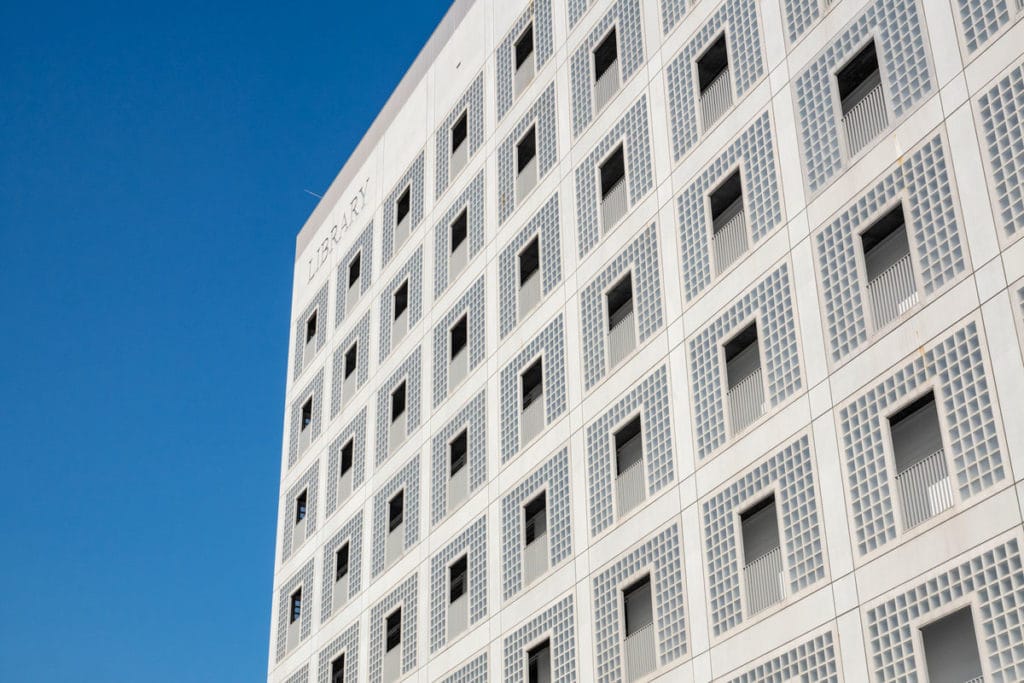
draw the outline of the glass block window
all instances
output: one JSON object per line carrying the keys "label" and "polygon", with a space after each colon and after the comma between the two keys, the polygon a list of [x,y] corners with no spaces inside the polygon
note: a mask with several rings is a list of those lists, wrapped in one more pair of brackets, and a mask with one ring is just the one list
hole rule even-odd
{"label": "glass block window", "polygon": [[[341,411],[343,401],[351,397],[343,396],[343,389],[351,367],[351,361],[355,361],[355,380],[354,387],[357,389],[366,383],[369,373],[369,343],[370,310],[361,319],[337,347],[334,353],[332,363],[331,398],[330,414],[332,419]],[[353,348],[355,353],[353,358]]]}
{"label": "glass block window", "polygon": [[617,63],[611,67],[619,70],[622,84],[629,80],[646,61],[640,7],[640,0],[617,0],[592,30],[572,55],[570,69],[573,117],[573,135],[578,136],[594,118],[594,75],[593,56],[594,51],[614,26],[617,49]]}
{"label": "glass block window", "polygon": [[317,683],[335,683],[332,676],[336,662],[341,658],[343,681],[358,681],[359,661],[359,624],[358,620],[343,631],[317,654]]}
{"label": "glass block window", "polygon": [[498,204],[499,224],[504,223],[516,208],[516,197],[515,184],[518,173],[516,166],[516,146],[531,129],[535,130],[537,162],[537,177],[539,181],[554,167],[558,157],[555,85],[553,81],[537,99],[526,114],[520,119],[499,147],[497,153],[498,175]]}
{"label": "glass block window", "polygon": [[861,232],[882,214],[901,201],[917,275],[921,279],[919,291],[927,301],[959,277],[967,269],[967,255],[956,204],[956,191],[942,138],[937,136],[907,154],[886,176],[858,198],[815,236],[816,260],[821,282],[831,359],[838,363],[868,342],[871,326],[868,305],[867,279],[860,274],[857,253],[861,246]]}
{"label": "glass block window", "polygon": [[486,481],[487,473],[487,435],[486,388],[484,388],[459,411],[431,440],[431,526],[436,525],[446,517],[448,510],[448,482],[451,476],[449,445],[454,438],[465,430],[466,436],[468,475],[468,494],[478,490]]}
{"label": "glass block window", "polygon": [[835,70],[841,67],[873,37],[888,109],[895,121],[902,118],[935,89],[926,49],[918,3],[914,0],[875,0],[795,78],[794,87],[798,116],[799,135],[808,187],[813,194],[819,192],[839,173],[844,163],[839,104],[835,92]]}
{"label": "glass block window", "polygon": [[467,372],[470,373],[482,363],[486,356],[485,285],[487,275],[482,275],[445,314],[434,328],[433,341],[433,408],[439,406],[449,394],[449,365],[451,361],[451,328],[465,315],[467,327]]}
{"label": "glass block window", "polygon": [[520,285],[518,256],[533,239],[538,240],[541,297],[547,296],[561,281],[562,274],[558,196],[556,192],[516,235],[502,251],[499,257],[499,296],[500,334],[503,339],[518,323],[518,293]]}
{"label": "glass block window", "polygon": [[813,681],[821,683],[839,683],[837,655],[837,638],[832,631],[828,630],[795,647],[758,664],[746,672],[732,679],[729,683],[761,683],[767,681]]}
{"label": "glass block window", "polygon": [[993,202],[997,211],[997,220],[1006,239],[1015,239],[1024,233],[1024,63],[1011,70],[978,99],[978,109],[984,136],[983,144],[987,154]]}
{"label": "glass block window", "polygon": [[406,432],[409,436],[419,427],[421,418],[421,348],[416,347],[378,390],[377,399],[377,444],[376,463],[378,467],[390,454],[389,434],[391,413],[391,401],[393,392],[405,383],[406,406]]}
{"label": "glass block window", "polygon": [[306,532],[305,538],[311,537],[316,530],[317,520],[319,473],[319,461],[314,461],[296,482],[292,484],[283,500],[283,512],[281,518],[283,526],[282,533],[282,563],[290,557],[293,549],[293,539],[294,521],[298,519],[297,504],[301,494],[305,492],[306,508],[304,518]]}
{"label": "glass block window", "polygon": [[730,78],[737,103],[765,75],[766,71],[756,0],[725,0],[675,58],[666,66],[667,94],[672,141],[673,159],[678,162],[696,145],[701,134],[698,125],[698,89],[695,63],[697,59],[716,38],[728,27]]}
{"label": "glass block window", "polygon": [[547,516],[547,530],[549,549],[549,567],[554,567],[571,557],[572,547],[570,518],[569,465],[568,450],[564,447],[513,488],[502,500],[502,564],[503,598],[507,601],[523,588],[523,506],[541,492],[546,492]]}
{"label": "glass block window", "polygon": [[[366,464],[366,431],[367,409],[364,405],[359,413],[347,424],[330,445],[328,452],[326,492],[326,516],[330,516],[340,507],[339,494],[339,481],[346,467],[351,467],[352,476],[351,487],[353,492],[364,483]],[[351,464],[344,461],[351,457]]]}
{"label": "glass block window", "polygon": [[614,523],[613,488],[615,481],[615,453],[614,432],[634,415],[640,415],[645,477],[648,494],[652,496],[675,480],[675,468],[673,456],[669,382],[667,366],[662,365],[631,389],[609,409],[586,427],[589,498],[592,536],[597,536]]}
{"label": "glass block window", "polygon": [[381,293],[380,302],[380,338],[379,361],[383,362],[392,349],[392,325],[395,318],[395,307],[394,294],[405,282],[408,292],[407,326],[410,331],[420,319],[423,311],[423,253],[422,246],[418,246],[403,267],[395,275]]}
{"label": "glass block window", "polygon": [[421,151],[413,162],[396,184],[383,203],[383,264],[389,263],[395,251],[395,229],[398,221],[397,217],[398,203],[403,194],[408,193],[408,207],[409,231],[414,232],[424,216],[424,153]]}
{"label": "glass block window", "polygon": [[694,396],[693,412],[697,454],[700,459],[708,457],[727,441],[724,365],[720,360],[720,347],[756,316],[761,371],[765,373],[766,409],[773,409],[803,387],[788,264],[783,264],[751,289],[714,321],[698,332],[688,343],[691,379]]}
{"label": "glass block window", "polygon": [[450,267],[453,257],[452,234],[452,225],[465,214],[465,238],[467,262],[477,255],[484,246],[485,238],[485,172],[482,168],[477,175],[460,195],[455,199],[435,226],[434,235],[434,296],[438,299],[451,283]]}
{"label": "glass block window", "polygon": [[607,265],[580,293],[582,327],[585,390],[589,390],[607,375],[609,369],[607,360],[608,328],[605,291],[628,272],[631,278],[633,306],[638,348],[664,325],[661,284],[660,257],[656,225],[651,224]]}
{"label": "glass block window", "polygon": [[405,535],[404,550],[407,551],[419,541],[420,479],[420,459],[418,453],[407,464],[379,489],[373,495],[373,532],[371,572],[371,579],[376,577],[383,571],[385,564],[385,540],[388,530],[389,518],[388,514],[389,503],[398,493],[403,492],[403,508],[402,512]]}
{"label": "glass block window", "polygon": [[680,531],[677,524],[673,524],[635,547],[607,568],[599,571],[593,579],[594,631],[597,680],[603,683],[614,683],[628,679],[620,633],[624,622],[623,607],[620,597],[623,586],[632,578],[648,572],[653,590],[654,621],[657,653],[659,666],[665,666],[687,653],[684,607],[685,593]]}
{"label": "glass block window", "polygon": [[544,366],[544,402],[545,424],[549,425],[566,411],[565,336],[563,316],[559,314],[501,370],[501,423],[502,463],[506,462],[520,450],[519,410],[521,403],[519,382],[521,373],[538,357],[542,357]]}
{"label": "glass block window", "polygon": [[969,53],[974,53],[978,50],[1003,29],[1024,15],[1024,5],[1018,0],[956,0],[954,2],[965,44]]}
{"label": "glass block window", "polygon": [[827,11],[834,0],[784,0],[784,11],[788,41],[792,44],[799,40],[810,27]]}
{"label": "glass block window", "polygon": [[[276,660],[280,662],[286,653],[288,623],[290,623],[292,608],[291,600],[292,596],[297,590],[301,590],[306,605],[313,605],[314,569],[314,558],[311,557],[302,567],[278,587],[278,609],[276,651]],[[308,637],[311,631],[312,623],[312,609],[308,607],[301,610],[300,619],[300,642]]]}
{"label": "glass block window", "polygon": [[435,133],[436,165],[435,197],[439,198],[447,188],[450,180],[450,164],[453,148],[456,144],[452,138],[453,130],[461,117],[465,116],[466,136],[464,144],[468,145],[467,155],[470,159],[483,144],[485,137],[484,90],[483,73],[481,72],[452,108]]}
{"label": "glass block window", "polygon": [[401,610],[400,638],[401,658],[400,672],[405,675],[417,667],[417,635],[416,631],[418,598],[417,574],[413,573],[385,597],[373,606],[370,611],[369,632],[369,682],[374,683],[382,683],[383,656],[385,648],[386,618],[397,609]]}
{"label": "glass block window", "polygon": [[746,230],[753,242],[754,247],[784,221],[776,163],[772,128],[769,113],[765,112],[698,176],[677,199],[677,204],[682,250],[682,272],[684,293],[690,302],[704,292],[716,275],[713,265],[712,224],[708,213],[709,196],[729,174],[738,171],[742,180],[742,202]]}
{"label": "glass block window", "polygon": [[336,578],[335,566],[337,550],[347,545],[348,572],[347,574],[349,599],[358,594],[361,589],[363,518],[362,510],[358,510],[334,535],[324,546],[322,560],[323,574],[322,572],[323,587],[321,601],[320,623],[324,623],[332,616],[333,606],[333,591]]}
{"label": "glass block window", "polygon": [[653,187],[653,171],[648,120],[647,95],[642,95],[637,101],[611,128],[609,132],[594,148],[575,171],[575,186],[579,240],[579,254],[582,259],[601,239],[601,226],[598,191],[598,165],[617,147],[622,143],[625,156],[629,206],[633,208]]}
{"label": "glass block window", "polygon": [[511,108],[514,101],[513,77],[515,72],[515,43],[532,23],[535,68],[538,72],[554,52],[552,28],[551,0],[534,0],[520,16],[498,46],[495,59],[497,102],[497,118],[500,122]]}
{"label": "glass block window", "polygon": [[808,438],[805,434],[780,451],[763,458],[752,468],[702,502],[701,507],[707,565],[706,577],[711,620],[715,636],[720,636],[742,623],[745,617],[741,601],[744,573],[740,563],[740,551],[743,541],[736,520],[737,516],[773,492],[784,564],[786,594],[792,595],[814,585],[825,577],[824,541],[818,509],[819,502],[814,475],[813,458]]}
{"label": "glass block window", "polygon": [[285,683],[307,683],[309,675],[309,663],[305,664],[292,674],[285,679]]}
{"label": "glass block window", "polygon": [[373,274],[373,246],[374,224],[372,219],[339,263],[336,275],[337,285],[335,304],[335,327],[339,326],[346,318],[350,301],[354,304],[360,297],[368,292],[372,284]]}
{"label": "glass block window", "polygon": [[449,592],[447,585],[449,565],[461,555],[466,555],[468,562],[469,614],[468,625],[471,627],[487,615],[487,520],[485,515],[480,517],[434,555],[430,561],[430,648],[432,654],[447,644],[447,607]]}
{"label": "glass block window", "polygon": [[551,680],[561,683],[573,683],[577,680],[576,663],[576,626],[573,594],[569,594],[531,618],[511,633],[503,638],[502,647],[504,663],[504,682],[509,683],[521,683],[528,679],[524,670],[527,658],[526,653],[543,634],[549,634],[549,647],[551,666]]}
{"label": "glass block window", "polygon": [[663,32],[667,34],[680,22],[687,12],[695,3],[693,0],[688,1],[686,0],[661,0],[662,14],[662,24]]}
{"label": "glass block window", "polygon": [[449,675],[442,679],[441,683],[476,683],[489,680],[488,652],[484,651]]}
{"label": "glass block window", "polygon": [[932,387],[948,439],[946,461],[952,465],[951,482],[955,507],[1002,481],[1006,476],[999,428],[989,387],[988,369],[976,323],[971,322],[917,353],[899,369],[840,408],[838,415],[841,429],[853,526],[857,550],[862,555],[872,552],[895,540],[900,533],[894,503],[894,474],[888,462],[883,418],[920,392]]}
{"label": "glass block window", "polygon": [[[320,368],[317,372],[293,401],[290,410],[291,417],[289,435],[288,464],[290,468],[319,436],[323,427],[322,415],[323,411],[324,368]],[[308,430],[308,436],[301,433]]]}
{"label": "glass block window", "polygon": [[325,346],[328,327],[328,284],[326,283],[319,289],[313,299],[295,322],[295,338],[293,368],[293,379],[299,377],[303,370],[310,365],[316,354]]}
{"label": "glass block window", "polygon": [[900,683],[912,683],[921,679],[926,655],[915,647],[914,631],[933,614],[946,612],[953,605],[975,604],[974,616],[980,621],[978,632],[984,634],[984,640],[978,643],[982,658],[987,661],[992,681],[1019,680],[1024,673],[1024,630],[1020,629],[1021,607],[1024,602],[1024,574],[1018,540],[1014,538],[982,551],[974,551],[971,556],[916,582],[902,591],[878,601],[865,611],[865,625],[870,655],[868,659],[876,680]]}

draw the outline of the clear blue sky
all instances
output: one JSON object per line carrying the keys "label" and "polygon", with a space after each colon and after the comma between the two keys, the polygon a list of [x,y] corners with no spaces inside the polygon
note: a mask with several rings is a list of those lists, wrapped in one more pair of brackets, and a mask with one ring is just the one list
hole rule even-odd
{"label": "clear blue sky", "polygon": [[0,485],[0,681],[85,681],[118,682],[260,681],[266,673],[294,237],[316,202],[303,188],[322,194],[447,8],[447,0],[383,2],[217,2],[136,3],[59,0],[55,2],[0,2]]}

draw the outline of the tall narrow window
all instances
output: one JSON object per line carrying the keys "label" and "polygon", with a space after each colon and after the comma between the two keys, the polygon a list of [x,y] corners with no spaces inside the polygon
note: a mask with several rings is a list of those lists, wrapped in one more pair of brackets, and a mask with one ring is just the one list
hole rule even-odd
{"label": "tall narrow window", "polygon": [[305,343],[303,351],[303,367],[307,366],[312,360],[316,351],[317,325],[318,322],[317,317],[318,312],[315,308],[313,312],[307,319],[305,327]]}
{"label": "tall narrow window", "polygon": [[753,615],[781,601],[785,594],[785,586],[775,501],[774,495],[769,495],[741,513],[741,523],[744,558],[744,573],[748,613]]}
{"label": "tall narrow window", "polygon": [[331,677],[330,679],[331,683],[345,683],[345,678],[344,674],[345,666],[345,655],[343,653],[331,662]]}
{"label": "tall narrow window", "polygon": [[948,473],[934,393],[929,392],[892,415],[888,418],[896,475],[896,482],[902,514],[904,529],[911,529],[953,506],[953,492]]}
{"label": "tall narrow window", "polygon": [[918,303],[918,293],[910,251],[902,203],[880,218],[861,234],[861,241],[867,280],[867,288],[874,330],[880,330],[904,314]]}
{"label": "tall narrow window", "polygon": [[548,565],[546,492],[542,492],[526,503],[523,509],[524,519],[524,536],[525,546],[523,552],[524,583],[529,584],[546,572]]}
{"label": "tall narrow window", "polygon": [[356,392],[357,382],[358,342],[354,342],[345,353],[343,361],[343,371],[342,400],[343,404],[348,402],[352,398]]}
{"label": "tall narrow window", "polygon": [[656,655],[657,651],[653,623],[653,608],[650,576],[647,575],[625,588],[622,593],[625,641],[623,649],[626,680],[635,681],[655,669],[657,665]]}
{"label": "tall narrow window", "polygon": [[295,498],[295,507],[294,522],[292,532],[292,549],[297,548],[305,541],[307,529],[307,500],[308,496],[306,488]]}
{"label": "tall narrow window", "polygon": [[468,443],[468,432],[464,428],[449,444],[449,472],[448,505],[449,512],[459,506],[468,496],[468,470],[467,466]]}
{"label": "tall narrow window", "polygon": [[305,520],[307,515],[307,490],[303,490],[296,499],[295,514],[295,524],[299,524]]}
{"label": "tall narrow window", "polygon": [[298,622],[301,617],[302,605],[302,589],[298,588],[291,596],[290,601],[291,609],[289,622],[292,623]]}
{"label": "tall narrow window", "polygon": [[398,491],[388,502],[387,512],[388,516],[388,532],[385,544],[385,551],[386,561],[389,565],[399,558],[404,551],[404,491]]}
{"label": "tall narrow window", "polygon": [[528,683],[551,683],[551,655],[550,640],[546,640],[527,651]]}
{"label": "tall narrow window", "polygon": [[291,594],[289,601],[289,620],[286,632],[286,651],[290,652],[298,645],[301,639],[302,603],[303,598],[301,586]]}
{"label": "tall narrow window", "polygon": [[592,55],[594,70],[594,99],[595,111],[600,112],[620,88],[620,77],[618,65],[617,42],[617,33],[614,27],[594,50]]}
{"label": "tall narrow window", "polygon": [[468,326],[468,316],[464,315],[459,320],[449,331],[450,366],[449,379],[449,393],[465,379],[468,372],[468,352],[467,348]]}
{"label": "tall narrow window", "polygon": [[545,423],[543,392],[543,378],[542,359],[538,358],[520,376],[522,401],[521,426],[521,445],[527,444],[543,430]]}
{"label": "tall narrow window", "polygon": [[340,581],[348,575],[349,569],[349,544],[345,542],[337,551],[335,555],[335,581]]}
{"label": "tall narrow window", "polygon": [[407,434],[406,387],[405,380],[391,393],[391,420],[389,436],[389,446],[392,453],[405,441]]}
{"label": "tall narrow window", "polygon": [[450,237],[451,251],[449,265],[449,281],[453,280],[465,267],[468,261],[468,210],[464,208],[450,225]]}
{"label": "tall narrow window", "polygon": [[399,491],[389,500],[388,507],[388,524],[389,532],[392,532],[399,528],[403,521],[404,509],[404,491]]}
{"label": "tall narrow window", "polygon": [[348,284],[346,296],[346,312],[351,312],[355,307],[361,292],[361,252],[357,252],[350,262],[348,268]]}
{"label": "tall narrow window", "polygon": [[353,471],[354,439],[352,437],[341,447],[339,469],[339,477],[337,491],[337,498],[339,506],[347,500],[353,489]]}
{"label": "tall narrow window", "polygon": [[517,98],[532,80],[535,72],[533,23],[530,23],[517,39],[513,47],[514,51],[515,70],[514,75],[514,93]]}
{"label": "tall narrow window", "polygon": [[601,193],[601,214],[602,228],[606,232],[616,225],[626,213],[628,206],[627,184],[625,180],[626,171],[623,145],[621,143],[605,160],[599,167],[599,173]]}
{"label": "tall narrow window", "polygon": [[311,439],[312,425],[313,396],[309,396],[300,409],[300,423],[299,446],[300,452],[310,445]]}
{"label": "tall narrow window", "polygon": [[453,126],[451,130],[451,154],[450,177],[454,177],[466,164],[468,157],[468,146],[467,142],[468,132],[468,112],[464,111]]}
{"label": "tall narrow window", "polygon": [[747,250],[748,245],[741,176],[740,171],[736,170],[708,195],[712,222],[712,248],[716,274],[721,275]]}
{"label": "tall narrow window", "polygon": [[732,106],[733,101],[726,36],[723,32],[697,61],[697,72],[702,123],[706,131]]}
{"label": "tall narrow window", "polygon": [[347,542],[336,550],[334,560],[335,564],[334,569],[334,584],[332,587],[332,608],[333,612],[337,612],[347,603],[349,590],[349,544]]}
{"label": "tall narrow window", "polygon": [[980,683],[984,680],[971,606],[967,606],[930,623],[921,628],[921,638],[925,652],[929,683]]}
{"label": "tall narrow window", "polygon": [[393,650],[399,646],[401,642],[401,607],[386,617],[386,650],[389,651]]}
{"label": "tall narrow window", "polygon": [[522,321],[527,313],[533,309],[540,300],[541,291],[539,237],[534,236],[518,255],[519,286],[518,295],[518,320]]}
{"label": "tall narrow window", "polygon": [[409,283],[407,279],[397,288],[393,294],[392,348],[394,348],[404,337],[408,329],[408,317]]}
{"label": "tall narrow window", "polygon": [[844,130],[849,155],[854,156],[882,132],[888,125],[888,118],[875,45],[873,39],[843,66],[836,74],[836,81],[842,113],[842,126]]}
{"label": "tall narrow window", "polygon": [[516,145],[516,163],[517,167],[516,190],[516,203],[520,203],[536,184],[538,175],[536,153],[536,127],[532,126]]}
{"label": "tall narrow window", "polygon": [[632,281],[631,274],[627,273],[607,291],[606,296],[608,347],[609,368],[613,368],[623,361],[636,348],[636,337]]}
{"label": "tall narrow window", "polygon": [[399,607],[385,618],[385,638],[384,645],[385,649],[382,664],[382,680],[386,683],[397,680],[401,674],[401,643],[402,611]]}
{"label": "tall narrow window", "polygon": [[626,515],[640,504],[646,497],[646,487],[643,463],[642,426],[640,415],[637,415],[614,433],[616,484],[616,506],[619,517]]}
{"label": "tall narrow window", "polygon": [[738,434],[760,417],[764,411],[764,393],[756,322],[751,324],[736,334],[725,346],[726,376],[728,387],[728,411],[733,434]]}
{"label": "tall narrow window", "polygon": [[447,626],[448,638],[450,640],[465,630],[468,624],[468,598],[467,594],[468,578],[468,565],[467,556],[463,555],[449,567],[449,598]]}
{"label": "tall narrow window", "polygon": [[410,231],[411,188],[407,187],[401,194],[396,203],[396,221],[395,228],[394,247],[396,251],[405,242],[409,235]]}

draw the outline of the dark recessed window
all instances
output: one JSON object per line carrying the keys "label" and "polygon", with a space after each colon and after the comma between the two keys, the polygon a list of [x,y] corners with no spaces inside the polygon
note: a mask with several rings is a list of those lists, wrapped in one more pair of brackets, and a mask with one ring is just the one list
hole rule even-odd
{"label": "dark recessed window", "polygon": [[624,178],[625,174],[624,153],[623,145],[621,145],[600,165],[601,194],[603,199],[614,189],[615,189]]}
{"label": "dark recessed window", "polygon": [[406,385],[404,381],[395,389],[391,396],[392,422],[404,413],[406,409]]}
{"label": "dark recessed window", "polygon": [[393,318],[398,319],[402,313],[405,312],[408,306],[409,290],[409,284],[406,280],[394,293],[393,297],[394,309]]}
{"label": "dark recessed window", "polygon": [[614,28],[601,42],[593,52],[595,80],[600,79],[605,72],[614,65],[617,59],[617,35]]}
{"label": "dark recessed window", "polygon": [[452,128],[452,151],[456,150],[467,138],[468,130],[468,116],[467,112],[463,112]]}
{"label": "dark recessed window", "polygon": [[411,205],[411,188],[407,187],[399,197],[396,204],[396,224],[399,223],[409,214]]}
{"label": "dark recessed window", "polygon": [[312,417],[312,397],[309,397],[306,402],[302,405],[301,412],[301,427],[304,431],[311,423]]}
{"label": "dark recessed window", "polygon": [[533,32],[532,22],[521,35],[515,44],[515,64],[517,69],[525,62],[533,51],[534,47]]}
{"label": "dark recessed window", "polygon": [[338,549],[335,555],[335,580],[337,581],[342,579],[348,574],[349,568],[349,544],[347,543]]}
{"label": "dark recessed window", "polygon": [[350,439],[342,448],[341,452],[340,473],[342,477],[351,470],[353,464],[354,444],[354,440]]}
{"label": "dark recessed window", "polygon": [[302,602],[302,589],[300,588],[291,595],[290,604],[291,602],[290,619],[290,624],[298,621],[301,616]]}
{"label": "dark recessed window", "polygon": [[388,504],[389,528],[389,532],[393,531],[403,522],[404,506],[404,491],[400,491],[390,499]]}
{"label": "dark recessed window", "polygon": [[467,461],[468,439],[467,431],[463,430],[449,445],[450,465],[450,474],[454,475],[464,467]]}
{"label": "dark recessed window", "polygon": [[534,237],[518,255],[519,267],[519,280],[521,286],[524,283],[535,273],[539,270],[539,237]]}
{"label": "dark recessed window", "polygon": [[542,359],[538,358],[535,362],[530,365],[521,375],[522,390],[522,407],[525,409],[541,396],[543,391],[543,382]]}
{"label": "dark recessed window", "polygon": [[847,62],[847,63],[836,75],[836,79],[843,112],[845,114],[857,104],[878,81],[879,67],[874,41],[872,41]]}
{"label": "dark recessed window", "polygon": [[357,354],[358,348],[356,342],[346,351],[344,359],[344,376],[346,379],[354,373],[357,367]]}
{"label": "dark recessed window", "polygon": [[467,556],[463,556],[449,567],[449,602],[454,602],[466,592],[467,583],[468,567]]}
{"label": "dark recessed window", "polygon": [[390,651],[397,647],[401,642],[401,607],[386,617],[386,651]]}
{"label": "dark recessed window", "polygon": [[466,240],[468,229],[468,213],[465,208],[451,224],[451,249],[453,252]]}
{"label": "dark recessed window", "polygon": [[354,284],[360,279],[361,259],[361,254],[357,253],[353,258],[349,265],[348,274],[348,284],[350,288]]}
{"label": "dark recessed window", "polygon": [[450,355],[452,359],[467,346],[468,326],[468,319],[465,315],[450,329]]}
{"label": "dark recessed window", "polygon": [[702,95],[712,84],[728,67],[728,56],[726,40],[724,32],[707,50],[697,61],[697,67],[700,91]]}
{"label": "dark recessed window", "polygon": [[303,490],[296,499],[296,504],[295,523],[298,523],[305,519],[307,512],[307,491]]}
{"label": "dark recessed window", "polygon": [[536,127],[531,127],[529,131],[521,138],[516,147],[517,155],[517,170],[520,174],[523,170],[536,155]]}
{"label": "dark recessed window", "polygon": [[345,655],[343,654],[332,661],[331,666],[331,683],[344,683]]}
{"label": "dark recessed window", "polygon": [[524,506],[524,514],[525,526],[524,531],[526,545],[532,543],[539,535],[543,534],[546,529],[546,493],[542,492]]}
{"label": "dark recessed window", "polygon": [[306,323],[306,334],[305,339],[307,343],[316,336],[317,328],[317,312],[315,309],[312,314],[308,319]]}

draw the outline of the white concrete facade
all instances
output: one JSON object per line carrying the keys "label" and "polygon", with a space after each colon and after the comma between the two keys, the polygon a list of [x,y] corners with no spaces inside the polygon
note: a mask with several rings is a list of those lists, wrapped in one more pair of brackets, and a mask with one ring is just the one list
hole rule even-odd
{"label": "white concrete facade", "polygon": [[[273,682],[343,681],[942,681],[945,674],[991,681],[1024,679],[1024,422],[1024,160],[1024,4],[1011,0],[458,0],[297,238],[268,677]],[[973,624],[979,669],[942,665]]]}

